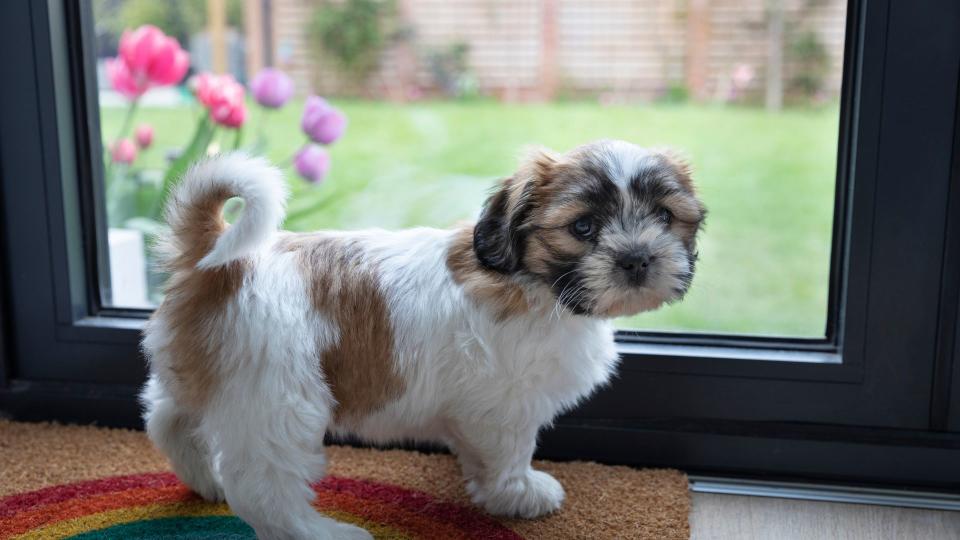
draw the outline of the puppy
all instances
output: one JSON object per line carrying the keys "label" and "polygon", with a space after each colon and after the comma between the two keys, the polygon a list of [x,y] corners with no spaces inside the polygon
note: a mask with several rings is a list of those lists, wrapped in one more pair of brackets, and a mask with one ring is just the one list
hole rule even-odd
{"label": "puppy", "polygon": [[[488,199],[476,225],[452,230],[432,230],[295,233],[279,232],[286,196],[282,175],[263,160],[231,153],[194,165],[173,194],[167,213],[171,233],[162,258],[170,276],[164,301],[145,328],[143,344],[152,372],[142,394],[148,435],[169,458],[178,477],[207,500],[223,500],[263,538],[371,538],[367,531],[326,518],[313,508],[310,484],[324,476],[323,434],[351,435],[376,443],[404,440],[443,442],[457,455],[471,500],[493,514],[533,518],[559,509],[565,493],[554,477],[530,467],[538,431],[610,378],[618,361],[610,319],[652,309],[684,297],[694,272],[697,234],[704,217],[687,165],[675,156],[619,141],[600,141],[561,155],[539,150]],[[233,196],[245,200],[243,215],[229,227],[220,215],[224,202]]]}

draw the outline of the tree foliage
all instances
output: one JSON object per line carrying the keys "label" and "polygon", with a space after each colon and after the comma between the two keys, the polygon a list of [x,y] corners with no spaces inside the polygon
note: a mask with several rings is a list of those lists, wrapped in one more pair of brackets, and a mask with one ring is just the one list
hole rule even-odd
{"label": "tree foliage", "polygon": [[788,83],[788,87],[791,93],[800,98],[809,99],[815,98],[820,91],[824,88],[830,65],[830,58],[826,47],[816,33],[812,31],[805,31],[796,36],[790,45],[787,53],[792,65],[792,73]]}
{"label": "tree foliage", "polygon": [[337,69],[353,83],[359,83],[366,79],[377,67],[380,55],[389,40],[389,25],[394,14],[394,3],[390,0],[346,0],[342,2],[334,2],[327,0],[319,5],[314,12],[308,28],[310,39],[320,54],[333,60]]}
{"label": "tree foliage", "polygon": [[[96,0],[95,7],[96,20],[103,25],[102,30],[118,36],[126,29],[131,29],[146,24],[151,24],[160,28],[165,33],[174,37],[182,44],[188,44],[190,36],[202,30],[208,19],[206,0]],[[243,23],[243,0],[227,0],[227,24],[242,31]]]}

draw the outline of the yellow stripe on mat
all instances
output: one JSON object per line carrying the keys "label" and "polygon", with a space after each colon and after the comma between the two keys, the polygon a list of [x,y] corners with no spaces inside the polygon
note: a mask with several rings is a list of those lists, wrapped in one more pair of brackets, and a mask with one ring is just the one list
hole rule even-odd
{"label": "yellow stripe on mat", "polygon": [[22,539],[48,539],[52,537],[64,537],[122,524],[151,519],[180,517],[223,516],[232,515],[226,504],[212,504],[202,501],[190,501],[139,506],[114,510],[92,514],[51,524],[28,532],[15,538]]}

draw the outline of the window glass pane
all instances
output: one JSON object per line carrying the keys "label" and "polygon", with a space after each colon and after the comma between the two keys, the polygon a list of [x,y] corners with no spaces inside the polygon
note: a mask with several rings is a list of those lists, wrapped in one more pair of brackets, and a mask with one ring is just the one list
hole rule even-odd
{"label": "window glass pane", "polygon": [[[689,155],[709,214],[701,239],[699,269],[687,298],[672,306],[618,321],[621,328],[822,337],[826,321],[846,0],[460,0],[344,0],[323,5],[297,0],[95,0],[94,7],[111,260],[109,305],[146,308],[159,302],[163,276],[151,268],[150,238],[164,230],[159,222],[162,195],[179,157],[240,147],[264,154],[285,168],[293,195],[285,228],[298,231],[328,228],[447,226],[474,218],[496,179],[510,174],[525,146],[536,144],[563,151],[598,138],[623,139],[646,146],[670,145]],[[324,111],[313,137],[333,141],[301,156],[298,174],[295,158],[308,142],[300,121],[311,95],[322,96],[348,123],[341,136],[337,116]],[[266,80],[255,96],[249,84],[268,65],[285,75]],[[210,73],[228,74],[236,84],[204,75]],[[292,98],[287,98],[286,76],[290,77]]]}

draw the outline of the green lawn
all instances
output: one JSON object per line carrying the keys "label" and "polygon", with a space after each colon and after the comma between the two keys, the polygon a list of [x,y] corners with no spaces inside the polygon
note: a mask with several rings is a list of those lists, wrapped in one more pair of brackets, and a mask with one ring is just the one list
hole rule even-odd
{"label": "green lawn", "polygon": [[[364,102],[337,102],[351,120],[347,135],[331,148],[332,170],[322,186],[309,186],[291,173],[292,198],[287,229],[435,226],[444,227],[474,216],[495,179],[511,173],[525,144],[542,144],[561,151],[596,138],[619,138],[645,145],[673,145],[692,156],[696,179],[710,214],[701,241],[701,260],[692,290],[681,304],[621,321],[623,327],[805,336],[822,336],[825,323],[838,118],[837,107],[769,114],[761,110],[687,105],[600,106],[588,103],[509,105],[491,102],[395,104]],[[141,157],[140,165],[160,166],[163,149],[184,144],[191,135],[196,112],[191,109],[144,109],[136,119],[152,123],[156,130],[155,148]],[[293,103],[267,117],[268,155],[278,162],[285,161],[303,139],[299,129],[300,103]],[[103,132],[115,134],[123,115],[120,109],[104,109]],[[253,125],[260,111],[253,111]]]}

